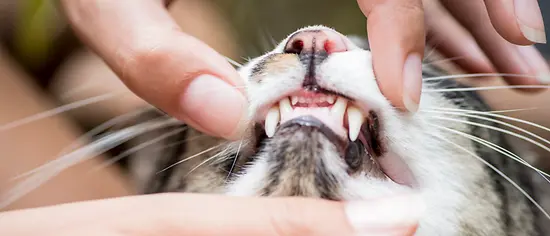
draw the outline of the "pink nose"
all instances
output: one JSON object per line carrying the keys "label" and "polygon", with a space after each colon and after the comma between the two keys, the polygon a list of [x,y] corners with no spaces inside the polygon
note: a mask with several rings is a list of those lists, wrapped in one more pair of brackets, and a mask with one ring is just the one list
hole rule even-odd
{"label": "pink nose", "polygon": [[297,33],[291,36],[287,43],[285,47],[285,53],[293,53],[297,54],[306,53],[312,53],[325,52],[329,54],[337,52],[343,52],[348,50],[345,36],[344,36],[339,33],[329,30],[305,30]]}

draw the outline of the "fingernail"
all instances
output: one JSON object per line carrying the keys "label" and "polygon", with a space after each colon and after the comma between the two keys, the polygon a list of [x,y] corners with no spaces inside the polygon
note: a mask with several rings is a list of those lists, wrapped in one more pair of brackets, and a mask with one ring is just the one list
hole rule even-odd
{"label": "fingernail", "polygon": [[422,61],[419,54],[414,53],[409,55],[405,61],[404,65],[403,74],[403,103],[405,107],[409,112],[414,113],[418,110],[420,99],[422,83],[422,69],[421,65]]}
{"label": "fingernail", "polygon": [[241,138],[240,135],[244,130],[244,126],[247,115],[247,101],[243,94],[235,88],[221,79],[211,75],[202,75],[192,80],[184,92],[180,100],[181,111],[190,119],[211,134],[232,140]]}
{"label": "fingernail", "polygon": [[517,46],[520,53],[524,59],[524,60],[529,66],[533,74],[537,76],[538,81],[543,84],[550,84],[550,68],[546,60],[534,46]]}
{"label": "fingernail", "polygon": [[546,38],[543,19],[541,11],[539,6],[537,0],[514,0],[514,6],[518,24],[520,29],[525,37],[529,40],[535,43],[546,43]]}
{"label": "fingernail", "polygon": [[415,226],[425,211],[425,206],[423,201],[419,195],[409,195],[383,199],[376,201],[364,201],[350,202],[346,207],[346,213],[350,224],[359,235],[365,235],[366,234],[384,231],[389,232]]}

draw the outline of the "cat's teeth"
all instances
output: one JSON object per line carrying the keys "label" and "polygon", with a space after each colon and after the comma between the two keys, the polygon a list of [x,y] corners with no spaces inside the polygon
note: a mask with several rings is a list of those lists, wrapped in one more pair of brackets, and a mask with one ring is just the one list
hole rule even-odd
{"label": "cat's teeth", "polygon": [[355,141],[358,137],[360,129],[364,120],[364,118],[360,110],[356,107],[352,105],[350,105],[347,110],[348,122],[348,134],[351,141]]}
{"label": "cat's teeth", "polygon": [[296,105],[298,102],[298,97],[296,96],[291,96],[291,103],[292,105]]}
{"label": "cat's teeth", "polygon": [[285,98],[281,100],[280,99],[279,104],[281,115],[281,117],[286,117],[286,115],[287,115],[293,111],[292,107],[290,103],[289,98]]}
{"label": "cat's teeth", "polygon": [[277,106],[273,106],[268,112],[265,122],[265,128],[266,134],[268,137],[272,137],[274,134],[277,126],[280,120],[280,116],[279,107]]}
{"label": "cat's teeth", "polygon": [[344,114],[346,110],[347,105],[347,101],[345,98],[339,97],[338,97],[334,105],[332,106],[331,111],[331,115],[336,119],[343,120]]}
{"label": "cat's teeth", "polygon": [[326,102],[326,96],[320,96],[322,97],[318,97],[316,102],[318,103],[322,103]]}
{"label": "cat's teeth", "polygon": [[330,104],[334,104],[335,100],[335,96],[331,95],[330,95],[326,97],[326,101]]}

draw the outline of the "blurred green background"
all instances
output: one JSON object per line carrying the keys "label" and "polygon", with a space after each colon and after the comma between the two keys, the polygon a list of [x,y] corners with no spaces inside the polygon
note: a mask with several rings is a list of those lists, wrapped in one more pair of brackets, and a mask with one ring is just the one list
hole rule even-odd
{"label": "blurred green background", "polygon": [[[223,54],[241,63],[246,58],[258,56],[271,49],[275,43],[297,29],[309,25],[321,24],[333,27],[344,34],[366,36],[366,21],[355,0],[338,1],[334,0],[175,0],[169,10],[176,21],[184,31],[202,40]],[[117,87],[118,80],[97,56],[86,50],[67,24],[61,9],[57,8],[55,1],[45,0],[2,0],[0,4],[0,52],[4,51],[36,84],[58,104],[66,104],[107,92],[109,88]],[[83,117],[87,119],[99,119],[87,125],[92,126],[103,120],[126,111],[135,106],[128,105],[139,99],[121,100],[117,104],[97,112],[87,113],[76,118],[81,122]],[[101,81],[103,88],[85,94],[76,89],[79,85]],[[539,0],[546,21],[546,26],[550,25],[550,1]],[[546,55],[550,55],[550,47],[539,43],[537,47]],[[66,100],[61,93],[70,92],[78,95]],[[101,113],[109,114],[109,109],[118,111],[103,117],[94,117]],[[7,57],[4,52],[0,57]],[[125,106],[130,108],[119,108]]]}
{"label": "blurred green background", "polygon": [[[254,57],[269,49],[272,45],[273,40],[278,41],[294,30],[307,25],[320,24],[335,27],[342,33],[351,34],[365,35],[365,18],[361,13],[355,1],[313,0],[279,0],[275,1],[241,0],[183,0],[192,4],[200,3],[207,6],[221,16],[231,28],[238,51],[238,57]],[[82,47],[80,43],[66,23],[61,12],[52,1],[44,0],[4,0],[0,5],[0,34],[2,42],[8,51],[37,81],[42,86],[47,86],[58,66],[65,61],[70,54]]]}

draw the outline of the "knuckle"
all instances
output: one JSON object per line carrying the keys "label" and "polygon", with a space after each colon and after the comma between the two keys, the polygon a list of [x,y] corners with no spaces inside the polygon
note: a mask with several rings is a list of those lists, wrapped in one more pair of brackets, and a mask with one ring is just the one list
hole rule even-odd
{"label": "knuckle", "polygon": [[417,0],[413,1],[398,1],[397,6],[396,6],[398,11],[403,14],[410,15],[418,16],[419,17],[423,17],[424,13],[424,8],[422,2],[423,1]]}
{"label": "knuckle", "polygon": [[400,0],[358,0],[361,9],[367,16],[375,12],[385,12],[390,11],[395,13],[404,14],[423,14],[424,11],[423,6],[423,0],[410,0],[406,1]]}
{"label": "knuckle", "polygon": [[124,60],[134,69],[155,67],[164,63],[170,58],[170,54],[168,42],[162,38],[150,37],[144,37],[134,40],[132,43],[129,54]]}

